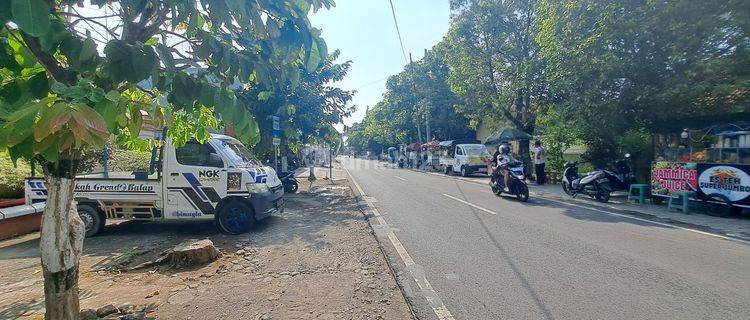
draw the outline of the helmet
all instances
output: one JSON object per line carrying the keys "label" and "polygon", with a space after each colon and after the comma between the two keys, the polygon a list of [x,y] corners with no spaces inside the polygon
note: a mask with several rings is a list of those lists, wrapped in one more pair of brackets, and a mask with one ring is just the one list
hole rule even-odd
{"label": "helmet", "polygon": [[506,155],[511,153],[511,148],[507,145],[503,145],[501,148],[501,153],[506,154]]}

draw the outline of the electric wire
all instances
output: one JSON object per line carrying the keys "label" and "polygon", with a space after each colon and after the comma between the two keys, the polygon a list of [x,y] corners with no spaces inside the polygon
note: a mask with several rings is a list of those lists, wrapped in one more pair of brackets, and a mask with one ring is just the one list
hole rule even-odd
{"label": "electric wire", "polygon": [[410,63],[407,57],[400,30],[396,16],[394,5],[392,0],[389,0],[390,5],[393,18],[401,49],[406,63]]}

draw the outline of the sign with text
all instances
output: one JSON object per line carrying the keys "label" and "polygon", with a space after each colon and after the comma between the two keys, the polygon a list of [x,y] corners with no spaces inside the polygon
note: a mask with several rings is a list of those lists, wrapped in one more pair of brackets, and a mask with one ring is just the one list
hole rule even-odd
{"label": "sign with text", "polygon": [[663,196],[672,196],[674,192],[693,191],[697,190],[698,184],[698,172],[696,163],[672,162],[667,162],[662,161],[653,163],[651,175],[651,191],[652,195]]}
{"label": "sign with text", "polygon": [[280,127],[280,118],[277,116],[272,116],[272,135],[275,137],[279,137],[281,132]]}
{"label": "sign with text", "polygon": [[728,164],[706,164],[702,163],[698,165],[699,176],[698,180],[699,192],[701,196],[716,194],[722,195],[735,204],[744,205],[750,205],[750,165]]}

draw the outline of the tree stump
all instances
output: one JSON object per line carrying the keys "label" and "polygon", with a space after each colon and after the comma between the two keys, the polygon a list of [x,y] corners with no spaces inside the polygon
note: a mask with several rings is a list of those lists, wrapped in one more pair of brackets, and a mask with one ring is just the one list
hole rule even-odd
{"label": "tree stump", "polygon": [[189,267],[201,265],[212,262],[219,258],[221,255],[220,251],[214,246],[212,241],[208,239],[198,241],[192,240],[184,241],[176,246],[164,256],[163,262],[168,264],[172,267],[179,268]]}
{"label": "tree stump", "polygon": [[145,262],[127,269],[130,271],[147,268],[160,265],[168,265],[172,268],[184,268],[203,265],[215,261],[221,256],[221,252],[214,246],[212,241],[208,239],[198,240],[185,240],[172,249],[163,252],[159,255],[158,259]]}

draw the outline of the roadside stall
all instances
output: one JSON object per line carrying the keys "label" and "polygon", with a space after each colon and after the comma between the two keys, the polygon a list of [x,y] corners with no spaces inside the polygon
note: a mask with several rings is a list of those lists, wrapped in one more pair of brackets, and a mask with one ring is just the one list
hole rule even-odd
{"label": "roadside stall", "polygon": [[[488,136],[483,143],[487,147],[491,154],[493,154],[501,144],[506,143],[515,142],[517,143],[511,143],[512,147],[512,151],[514,154],[518,154],[519,141],[529,141],[534,138],[530,134],[514,128],[507,128],[497,132],[496,132]],[[533,166],[525,162],[524,166],[528,169],[527,173],[530,173]],[[492,174],[492,164],[491,166],[492,159],[487,163],[489,173]]]}
{"label": "roadside stall", "polygon": [[654,142],[655,161],[652,166],[651,179],[651,193],[656,203],[685,194],[693,200],[702,201],[710,213],[721,216],[728,215],[732,208],[750,208],[750,121],[717,125],[701,129],[685,129],[672,133],[655,135]]}
{"label": "roadside stall", "polygon": [[436,140],[431,141],[426,143],[421,146],[423,154],[426,154],[427,158],[425,168],[429,167],[432,170],[436,170],[439,165],[439,150],[440,142]]}

